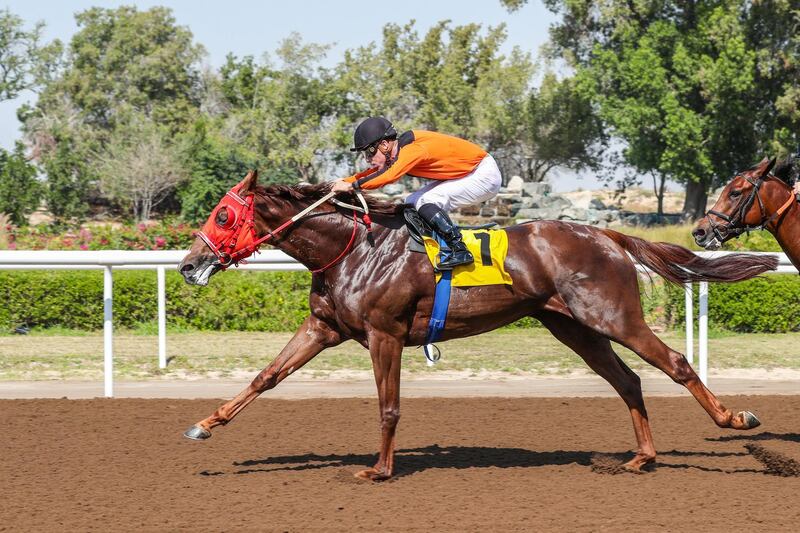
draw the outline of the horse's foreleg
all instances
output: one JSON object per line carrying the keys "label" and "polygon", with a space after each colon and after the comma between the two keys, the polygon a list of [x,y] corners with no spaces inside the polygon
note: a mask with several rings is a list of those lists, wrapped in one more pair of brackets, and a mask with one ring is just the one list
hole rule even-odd
{"label": "horse's foreleg", "polygon": [[399,397],[401,358],[403,343],[396,338],[388,335],[375,333],[369,340],[369,346],[378,393],[381,425],[381,442],[378,461],[373,468],[360,471],[355,475],[360,478],[376,481],[391,478],[393,471],[394,451],[396,427],[400,418],[399,403]]}
{"label": "horse's foreleg", "polygon": [[640,379],[614,352],[608,339],[568,317],[554,313],[544,313],[535,315],[551,332],[559,340],[581,356],[588,365],[614,388],[629,408],[638,447],[636,455],[624,465],[629,471],[640,472],[642,466],[655,461],[656,453],[647,414],[643,400]]}
{"label": "horse's foreleg", "polygon": [[342,340],[339,334],[324,323],[312,315],[307,318],[289,342],[271,364],[259,373],[249,386],[232,399],[220,407],[209,417],[201,421],[184,433],[186,437],[197,440],[208,439],[211,435],[211,429],[217,426],[226,424],[262,393],[274,387],[293,372],[300,368],[327,347],[335,346]]}

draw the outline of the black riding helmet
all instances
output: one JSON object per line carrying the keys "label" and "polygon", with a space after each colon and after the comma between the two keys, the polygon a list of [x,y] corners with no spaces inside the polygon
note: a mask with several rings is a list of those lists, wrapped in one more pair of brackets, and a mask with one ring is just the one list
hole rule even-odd
{"label": "black riding helmet", "polygon": [[369,146],[382,140],[396,138],[397,133],[391,122],[383,117],[369,117],[360,123],[357,127],[354,134],[354,147],[349,150],[354,151],[361,151]]}

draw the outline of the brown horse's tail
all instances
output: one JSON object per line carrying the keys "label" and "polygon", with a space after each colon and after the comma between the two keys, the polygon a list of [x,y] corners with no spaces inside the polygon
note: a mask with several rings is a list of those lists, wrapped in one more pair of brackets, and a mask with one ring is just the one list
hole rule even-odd
{"label": "brown horse's tail", "polygon": [[754,255],[739,253],[726,255],[716,258],[704,258],[683,247],[673,244],[660,242],[655,243],[604,228],[603,232],[623,248],[640,263],[669,281],[677,284],[689,282],[705,281],[716,282],[731,282],[749,279],[765,272],[777,269],[778,259],[773,255]]}

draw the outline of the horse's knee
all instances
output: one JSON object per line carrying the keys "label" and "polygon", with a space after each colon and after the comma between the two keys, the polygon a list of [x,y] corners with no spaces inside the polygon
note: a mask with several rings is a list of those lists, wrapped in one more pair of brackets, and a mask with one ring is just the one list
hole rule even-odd
{"label": "horse's knee", "polygon": [[672,352],[669,357],[670,365],[672,371],[670,376],[677,384],[686,385],[692,381],[699,378],[688,362],[684,355],[676,352]]}
{"label": "horse's knee", "polygon": [[381,426],[384,428],[395,428],[400,418],[400,413],[399,408],[390,408],[388,409],[384,409],[381,414]]}
{"label": "horse's knee", "polygon": [[277,385],[277,374],[270,372],[262,372],[255,377],[251,383],[251,387],[260,393],[273,388]]}

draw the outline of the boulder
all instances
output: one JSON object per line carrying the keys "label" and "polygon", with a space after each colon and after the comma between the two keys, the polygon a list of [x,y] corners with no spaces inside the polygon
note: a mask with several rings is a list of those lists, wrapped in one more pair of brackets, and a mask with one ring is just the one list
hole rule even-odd
{"label": "boulder", "polygon": [[544,182],[538,182],[536,183],[524,183],[522,187],[522,191],[523,195],[528,196],[537,196],[549,194],[552,190],[551,184]]}
{"label": "boulder", "polygon": [[505,189],[509,192],[518,193],[522,192],[524,183],[523,179],[520,176],[516,175],[511,177]]}

